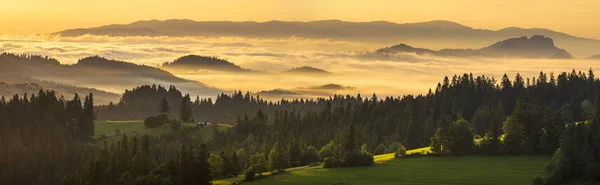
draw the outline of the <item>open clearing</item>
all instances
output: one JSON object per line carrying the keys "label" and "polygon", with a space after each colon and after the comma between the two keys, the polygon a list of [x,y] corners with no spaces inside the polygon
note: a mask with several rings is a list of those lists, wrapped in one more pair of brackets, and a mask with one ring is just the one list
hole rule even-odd
{"label": "open clearing", "polygon": [[[168,133],[172,131],[172,129],[168,124],[162,125],[156,128],[146,128],[144,125],[143,120],[131,120],[127,121],[99,121],[95,123],[95,131],[94,138],[101,138],[104,136],[109,139],[118,138],[123,134],[132,135],[142,135],[146,134],[151,135],[160,135]],[[210,126],[207,126],[201,129],[203,133],[203,137],[210,138],[212,135],[212,129],[216,126],[214,125]],[[197,126],[191,123],[182,123],[182,127],[188,127],[193,128]],[[225,126],[217,125],[217,129],[221,131],[225,129],[230,128]],[[120,134],[115,131],[119,128]]]}

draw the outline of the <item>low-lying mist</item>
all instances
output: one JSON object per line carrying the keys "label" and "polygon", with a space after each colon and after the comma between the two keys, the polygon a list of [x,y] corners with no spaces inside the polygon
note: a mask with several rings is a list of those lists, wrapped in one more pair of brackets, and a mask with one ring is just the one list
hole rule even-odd
{"label": "low-lying mist", "polygon": [[[537,77],[540,71],[557,73],[565,71],[578,70],[600,69],[600,61],[579,59],[565,60],[500,58],[496,59],[482,58],[449,58],[404,54],[382,57],[369,52],[390,45],[341,41],[295,38],[279,39],[213,38],[191,37],[121,37],[87,36],[66,38],[53,36],[39,36],[15,37],[1,36],[0,41],[0,52],[4,52],[46,55],[57,59],[62,63],[74,63],[81,58],[94,55],[157,67],[164,62],[170,62],[182,56],[190,54],[219,57],[247,69],[258,71],[253,73],[208,72],[202,71],[195,73],[173,73],[177,76],[202,82],[210,86],[230,91],[237,90],[257,92],[278,89],[294,91],[300,94],[292,97],[306,97],[327,96],[333,94],[362,94],[367,97],[376,92],[378,96],[399,96],[407,94],[425,94],[429,88],[433,89],[444,77],[456,74],[471,73],[475,75],[484,75],[500,79],[505,72],[512,78],[517,72],[526,77]],[[285,74],[281,72],[300,66],[309,66],[329,71],[331,75]],[[310,88],[327,84],[337,84],[353,88],[311,90]],[[114,92],[126,87],[95,87]],[[194,91],[189,94],[199,94]]]}

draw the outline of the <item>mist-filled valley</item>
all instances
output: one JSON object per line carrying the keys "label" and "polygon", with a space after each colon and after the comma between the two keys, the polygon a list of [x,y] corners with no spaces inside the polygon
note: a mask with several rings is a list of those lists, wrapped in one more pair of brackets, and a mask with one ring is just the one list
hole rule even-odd
{"label": "mist-filled valley", "polygon": [[[60,64],[69,65],[75,64],[81,59],[95,56],[159,68],[166,62],[172,62],[179,58],[189,55],[207,56],[222,59],[243,71],[199,68],[162,68],[184,81],[189,80],[200,82],[196,84],[192,83],[169,82],[175,79],[163,79],[159,77],[151,77],[145,78],[139,75],[121,78],[111,72],[118,73],[119,68],[90,68],[85,72],[69,72],[62,74],[54,72],[30,77],[64,84],[97,89],[121,94],[124,90],[140,85],[152,84],[175,85],[186,93],[208,97],[215,97],[218,92],[230,92],[238,90],[264,94],[266,99],[327,97],[336,94],[376,94],[384,96],[397,96],[426,93],[445,77],[463,73],[471,73],[499,79],[504,73],[513,76],[518,73],[525,77],[536,77],[540,71],[553,72],[574,70],[583,71],[600,66],[596,59],[577,58],[569,59],[474,56],[470,57],[442,56],[426,53],[406,52],[381,54],[376,51],[391,45],[371,43],[322,39],[298,38],[271,39],[232,37],[215,38],[207,37],[171,37],[167,36],[155,37],[141,36],[129,37],[93,36],[66,37],[47,35],[34,35],[26,37],[4,36],[0,42],[2,51],[17,54],[33,54],[55,58]],[[324,70],[327,74],[321,74],[317,72],[295,73],[288,71],[302,67],[306,67]],[[406,43],[412,46],[429,47],[429,45],[421,43]],[[92,73],[100,73],[98,77],[91,77]],[[329,88],[318,88],[327,85],[336,85]],[[464,48],[459,44],[453,48]],[[400,39],[397,44],[405,44]]]}

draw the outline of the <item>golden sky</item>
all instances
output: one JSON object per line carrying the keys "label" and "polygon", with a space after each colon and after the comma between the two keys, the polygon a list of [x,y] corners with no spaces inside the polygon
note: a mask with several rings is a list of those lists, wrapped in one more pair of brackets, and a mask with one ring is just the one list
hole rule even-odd
{"label": "golden sky", "polygon": [[474,28],[489,29],[499,29],[511,26],[529,28],[536,27],[547,28],[579,36],[600,39],[600,0],[409,0],[364,0],[358,1],[344,0],[231,0],[70,0],[0,0],[0,34],[22,34],[54,32],[70,28],[90,27],[116,23],[123,24],[139,20],[160,19],[224,20],[237,21],[267,21],[271,20],[304,21],[331,19],[338,19],[348,21],[369,21],[382,20],[403,23],[436,20],[451,20]]}

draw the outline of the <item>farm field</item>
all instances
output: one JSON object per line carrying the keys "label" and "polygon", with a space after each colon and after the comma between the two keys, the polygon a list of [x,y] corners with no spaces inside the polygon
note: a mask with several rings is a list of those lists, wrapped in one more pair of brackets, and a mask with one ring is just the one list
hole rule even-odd
{"label": "farm field", "polygon": [[[538,174],[542,174],[550,157],[530,156],[470,156],[448,157],[419,157],[399,159],[393,159],[393,153],[375,156],[376,165],[369,167],[324,169],[320,166],[314,167],[302,167],[289,170],[281,174],[268,177],[251,182],[245,182],[241,184],[258,185],[270,185],[281,184],[302,185],[306,184],[317,185],[359,185],[363,184],[380,185],[404,184],[409,185],[439,185],[443,184],[464,185],[482,184],[489,185],[524,185],[531,184],[533,178]],[[418,153],[428,150],[428,147],[409,151]],[[215,184],[227,184],[228,181],[215,181]],[[236,179],[241,180],[240,176]]]}

